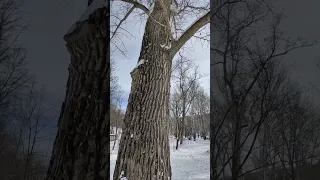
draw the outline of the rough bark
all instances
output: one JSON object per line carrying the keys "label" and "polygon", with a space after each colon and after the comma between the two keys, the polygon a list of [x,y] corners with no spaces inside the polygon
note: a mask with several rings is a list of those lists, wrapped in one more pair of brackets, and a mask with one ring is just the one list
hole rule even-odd
{"label": "rough bark", "polygon": [[109,123],[108,114],[109,116],[110,71],[109,33],[107,33],[107,27],[109,23],[109,17],[108,8],[104,7],[99,9],[94,13],[85,21],[80,23],[75,31],[64,36],[64,39],[67,43],[68,50],[71,55],[71,62],[69,68],[69,76],[67,84],[67,90],[60,114],[58,125],[58,132],[54,143],[51,160],[47,174],[46,180],[53,180],[57,179],[62,180],[104,180],[109,178]]}
{"label": "rough bark", "polygon": [[131,91],[129,97],[127,108],[124,120],[123,131],[119,147],[119,151],[114,174],[113,179],[117,180],[122,177],[126,177],[130,180],[164,180],[171,179],[170,155],[168,134],[169,130],[169,105],[170,83],[172,60],[172,56],[169,51],[164,45],[170,47],[170,43],[171,29],[169,23],[169,18],[168,13],[170,8],[171,0],[164,1],[156,1],[153,10],[150,14],[146,24],[142,44],[139,60],[144,60],[144,63],[137,67],[131,72],[132,82]]}

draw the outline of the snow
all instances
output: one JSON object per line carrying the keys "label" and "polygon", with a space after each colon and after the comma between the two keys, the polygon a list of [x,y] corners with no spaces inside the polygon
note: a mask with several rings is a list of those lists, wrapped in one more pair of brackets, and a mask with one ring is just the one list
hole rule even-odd
{"label": "snow", "polygon": [[[210,155],[209,151],[210,145],[210,141],[201,139],[198,137],[196,141],[190,140],[184,140],[184,143],[181,145],[179,145],[179,149],[177,151],[175,148],[176,139],[170,137],[170,152],[172,172],[172,180],[210,180]],[[118,147],[118,141],[114,150],[110,150],[110,179],[113,179],[113,174],[116,162]],[[110,145],[111,149],[112,147],[111,143]]]}
{"label": "snow", "polygon": [[168,50],[171,48],[171,43],[168,45],[161,44],[160,47],[165,49]]}
{"label": "snow", "polygon": [[152,11],[153,13],[154,5],[156,3],[152,3],[152,5],[149,9],[149,15],[151,15]]}
{"label": "snow", "polygon": [[72,33],[77,27],[77,23],[82,22],[88,19],[90,15],[94,13],[97,9],[105,7],[107,7],[107,0],[93,0],[93,1],[84,13],[80,16],[79,20],[70,27],[67,33],[68,34]]}
{"label": "snow", "polygon": [[173,4],[171,4],[170,9],[172,11],[176,13],[177,13],[177,10],[175,5]]}
{"label": "snow", "polygon": [[120,177],[120,180],[128,180],[128,178],[127,177],[123,177],[124,171],[122,171],[120,175],[121,179]]}
{"label": "snow", "polygon": [[136,69],[141,65],[145,63],[145,61],[146,60],[142,59],[140,60],[139,60],[137,64],[133,69],[131,72],[132,72]]}
{"label": "snow", "polygon": [[141,65],[144,64],[145,60],[144,59],[140,59],[142,60],[139,60],[135,68],[137,68]]}

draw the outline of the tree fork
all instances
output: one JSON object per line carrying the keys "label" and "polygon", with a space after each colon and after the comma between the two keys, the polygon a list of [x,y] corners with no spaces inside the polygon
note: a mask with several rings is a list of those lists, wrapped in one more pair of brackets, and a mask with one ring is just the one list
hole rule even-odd
{"label": "tree fork", "polygon": [[157,179],[166,180],[171,179],[170,153],[168,131],[169,133],[169,105],[170,85],[171,69],[173,56],[170,55],[171,37],[171,29],[169,23],[168,13],[170,9],[171,0],[167,1],[156,1],[152,12],[147,21],[143,38],[141,50],[137,67],[131,72],[132,80],[131,90],[129,98],[123,126],[123,131],[120,142],[118,156],[113,179],[117,180],[122,177],[127,177],[128,179],[147,180]]}

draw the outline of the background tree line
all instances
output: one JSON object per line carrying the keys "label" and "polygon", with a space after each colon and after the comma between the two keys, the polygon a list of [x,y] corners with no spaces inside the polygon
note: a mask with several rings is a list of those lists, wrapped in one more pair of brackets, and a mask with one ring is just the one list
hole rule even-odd
{"label": "background tree line", "polygon": [[210,133],[209,124],[210,98],[203,87],[201,85],[199,81],[204,75],[199,72],[198,68],[192,60],[187,58],[180,53],[178,58],[177,58],[173,67],[172,79],[173,89],[170,106],[171,116],[170,115],[171,121],[171,134],[175,136],[176,140],[176,148],[178,150],[179,144],[183,144],[183,140],[186,138],[195,140],[199,136],[206,140]]}
{"label": "background tree line", "polygon": [[27,65],[27,52],[19,42],[19,35],[29,26],[22,17],[19,3],[13,0],[5,0],[0,2],[0,175],[1,179],[22,180],[33,179],[31,180],[43,179],[47,170],[48,158],[41,147],[42,142],[46,141],[50,138],[42,131],[56,118],[49,115],[53,107],[45,103],[45,88],[40,88],[32,74],[28,72]]}
{"label": "background tree line", "polygon": [[[310,41],[299,38],[293,38],[286,35],[280,28],[284,15],[275,9],[270,2],[250,0],[228,3],[212,19],[213,23],[211,31],[212,42],[211,49],[211,78],[213,82],[211,108],[212,117],[211,124],[211,179],[246,179],[250,177],[254,179],[302,179],[306,173],[302,176],[302,169],[308,165],[316,163],[319,157],[319,122],[318,106],[315,106],[313,100],[308,97],[308,89],[302,87],[296,82],[289,78],[288,72],[290,69],[281,65],[281,61],[287,54],[296,49],[313,46],[317,41]],[[217,7],[221,1],[213,1],[212,8]]]}

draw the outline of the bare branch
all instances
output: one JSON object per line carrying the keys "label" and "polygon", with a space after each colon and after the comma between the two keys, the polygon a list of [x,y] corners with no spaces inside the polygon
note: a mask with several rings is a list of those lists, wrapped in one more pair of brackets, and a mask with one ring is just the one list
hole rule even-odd
{"label": "bare branch", "polygon": [[147,7],[140,3],[136,1],[132,0],[121,0],[121,1],[129,3],[135,6],[133,6],[133,7],[141,9],[143,11],[148,15],[149,15],[150,11]]}
{"label": "bare branch", "polygon": [[113,38],[115,35],[117,31],[121,25],[129,16],[133,11],[135,8],[135,6],[132,6],[126,14],[123,19],[122,18],[116,28],[112,34],[111,38],[109,39],[113,39]]}
{"label": "bare branch", "polygon": [[207,24],[209,23],[210,19],[210,15],[211,15],[210,11],[206,13],[198,19],[188,28],[187,29],[177,40],[173,42],[171,50],[171,55],[174,56],[187,41],[199,30]]}

